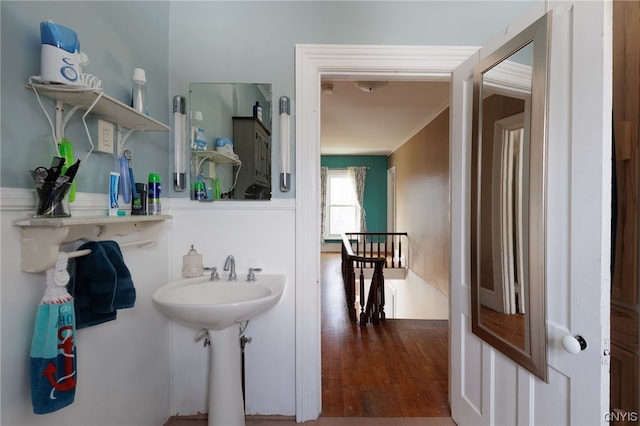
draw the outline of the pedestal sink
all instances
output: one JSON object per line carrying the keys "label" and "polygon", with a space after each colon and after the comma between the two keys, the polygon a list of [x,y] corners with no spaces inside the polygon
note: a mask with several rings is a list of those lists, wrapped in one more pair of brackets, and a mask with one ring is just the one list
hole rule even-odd
{"label": "pedestal sink", "polygon": [[152,299],[159,310],[171,318],[200,329],[204,328],[208,330],[210,341],[209,398],[208,403],[209,407],[208,426],[232,426],[245,424],[241,377],[241,353],[239,339],[239,324],[267,311],[277,303],[284,291],[285,275],[257,275],[257,281],[209,281],[209,275],[200,277],[183,279],[168,283],[154,292]]}

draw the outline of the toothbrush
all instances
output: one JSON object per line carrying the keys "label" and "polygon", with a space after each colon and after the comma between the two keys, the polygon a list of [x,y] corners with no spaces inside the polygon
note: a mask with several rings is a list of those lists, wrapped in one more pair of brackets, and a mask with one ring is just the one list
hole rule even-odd
{"label": "toothbrush", "polygon": [[135,183],[135,179],[133,173],[133,171],[131,165],[132,156],[131,151],[127,150],[125,150],[123,154],[123,156],[127,159],[129,175],[131,186],[132,199],[137,199],[138,195]]}
{"label": "toothbrush", "polygon": [[128,161],[124,154],[119,160],[120,166],[120,189],[124,203],[131,203],[131,182],[129,174],[129,168]]}

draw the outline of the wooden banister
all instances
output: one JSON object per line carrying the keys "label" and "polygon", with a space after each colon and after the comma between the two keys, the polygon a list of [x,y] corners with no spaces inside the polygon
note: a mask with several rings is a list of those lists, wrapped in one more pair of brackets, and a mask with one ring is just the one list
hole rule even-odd
{"label": "wooden banister", "polygon": [[[385,258],[385,263],[384,267],[388,269],[400,269],[406,267],[406,262],[402,263],[405,256],[403,252],[403,240],[408,240],[408,234],[405,232],[349,232],[342,235],[347,237],[349,247],[355,241],[355,248],[354,255],[372,258],[373,257],[380,257]],[[368,266],[373,268],[375,264],[368,262]],[[346,243],[343,237],[343,245]]]}
{"label": "wooden banister", "polygon": [[[367,252],[366,236],[363,240],[362,249],[363,256],[359,254],[360,249],[359,238],[356,239],[356,251],[354,253],[350,236],[357,235],[372,235],[368,233],[351,233],[342,235],[342,273],[347,301],[347,306],[350,319],[355,322],[359,321],[361,325],[365,325],[369,322],[376,325],[385,320],[384,306],[385,302],[384,291],[384,268],[388,266],[386,251],[387,241],[385,236],[384,250],[382,250],[380,239],[377,237],[377,257],[373,256],[376,251],[370,239],[369,252],[370,256],[366,256]],[[365,285],[364,268],[368,265],[373,268],[373,273],[368,294],[365,299]],[[358,313],[356,307],[356,282],[359,283],[359,298],[360,312]],[[407,233],[389,233],[405,237]],[[356,269],[359,269],[358,281],[356,281]],[[384,235],[388,233],[375,233],[375,235]],[[391,264],[393,264],[393,250]],[[385,256],[379,256],[382,252]]]}

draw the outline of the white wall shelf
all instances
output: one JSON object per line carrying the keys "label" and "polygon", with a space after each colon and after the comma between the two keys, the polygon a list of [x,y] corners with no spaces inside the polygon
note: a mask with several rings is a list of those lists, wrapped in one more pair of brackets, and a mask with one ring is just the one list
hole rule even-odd
{"label": "white wall shelf", "polygon": [[[166,132],[170,131],[170,127],[148,116],[137,111],[131,107],[103,93],[101,98],[93,108],[90,113],[97,116],[105,120],[125,128],[134,130],[155,131]],[[79,106],[84,109],[89,108],[95,101],[102,91],[101,89],[87,89],[71,86],[47,84],[39,84],[27,83],[26,87],[31,90],[35,89],[38,93],[42,95],[72,106]]]}
{"label": "white wall shelf", "polygon": [[[133,245],[141,246],[155,243],[161,226],[165,220],[171,219],[171,215],[141,215],[135,216],[114,217],[110,216],[90,217],[40,218],[27,218],[14,221],[13,225],[21,228],[21,269],[25,272],[42,272],[54,266],[57,260],[61,245],[79,241],[96,241],[112,239],[116,236],[125,236],[138,232],[138,239],[121,243],[121,247]],[[68,253],[69,257],[76,257],[89,253],[82,250]]]}
{"label": "white wall shelf", "polygon": [[224,154],[217,151],[203,151],[193,150],[192,153],[197,159],[199,165],[201,165],[204,161],[208,160],[218,164],[227,164],[240,165],[241,161],[237,158],[232,157]]}
{"label": "white wall shelf", "polygon": [[[117,131],[117,141],[116,158],[124,153],[124,146],[128,138],[133,132],[140,131],[167,132],[171,130],[168,126],[105,94],[103,90],[75,86],[48,84],[27,83],[25,87],[35,92],[39,100],[40,94],[56,100],[55,115],[55,136],[54,145],[57,145],[64,135],[64,128],[69,118],[78,109],[86,110],[83,120],[87,133],[87,137],[91,146],[87,156],[93,151],[94,147],[85,119],[86,115],[91,114],[116,125]],[[74,107],[63,118],[64,104]],[[123,136],[123,129],[130,129]],[[41,104],[44,113],[48,116],[42,103]]]}
{"label": "white wall shelf", "polygon": [[[207,178],[214,179],[217,177],[217,173],[216,166],[219,164],[224,164],[236,166],[242,166],[242,161],[237,157],[232,157],[217,151],[207,150],[192,150],[191,153],[192,157],[192,161],[195,160],[195,168],[191,169],[195,171],[195,175],[199,175],[203,172],[202,167],[206,161],[212,162],[209,170]],[[212,200],[199,200],[202,201],[214,201]],[[193,175],[191,179],[196,179]]]}

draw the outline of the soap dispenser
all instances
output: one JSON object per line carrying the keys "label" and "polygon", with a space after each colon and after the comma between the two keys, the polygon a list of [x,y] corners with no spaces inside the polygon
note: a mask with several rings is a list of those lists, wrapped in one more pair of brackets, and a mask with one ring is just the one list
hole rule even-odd
{"label": "soap dispenser", "polygon": [[182,274],[184,278],[190,278],[199,276],[203,275],[204,270],[203,265],[202,259],[202,255],[195,250],[193,245],[191,245],[191,248],[186,255],[183,256],[183,263]]}

